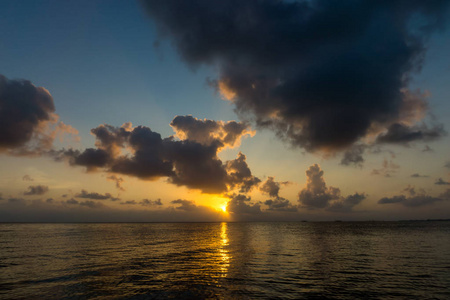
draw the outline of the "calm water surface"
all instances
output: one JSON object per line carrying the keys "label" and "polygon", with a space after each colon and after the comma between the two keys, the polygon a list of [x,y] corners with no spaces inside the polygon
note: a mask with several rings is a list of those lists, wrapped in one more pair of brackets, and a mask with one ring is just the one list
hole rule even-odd
{"label": "calm water surface", "polygon": [[387,222],[349,223],[345,222],[309,223],[165,223],[111,224],[0,224],[0,299],[75,299],[79,298],[136,299],[328,299],[450,299],[450,222]]}

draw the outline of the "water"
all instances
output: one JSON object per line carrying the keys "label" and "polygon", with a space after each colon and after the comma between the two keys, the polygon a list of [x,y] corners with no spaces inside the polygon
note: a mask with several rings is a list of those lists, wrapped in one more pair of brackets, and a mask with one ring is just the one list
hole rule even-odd
{"label": "water", "polygon": [[149,223],[119,224],[0,224],[0,299],[74,299],[78,298],[137,299],[320,299],[450,299],[450,222],[428,222],[309,223]]}

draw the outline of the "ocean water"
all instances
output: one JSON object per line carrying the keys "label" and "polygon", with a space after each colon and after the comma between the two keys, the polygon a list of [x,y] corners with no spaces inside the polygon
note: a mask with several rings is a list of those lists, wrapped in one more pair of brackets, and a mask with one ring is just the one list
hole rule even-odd
{"label": "ocean water", "polygon": [[244,223],[144,223],[78,224],[0,224],[0,299],[259,299],[450,299],[450,222],[440,221],[417,222]]}

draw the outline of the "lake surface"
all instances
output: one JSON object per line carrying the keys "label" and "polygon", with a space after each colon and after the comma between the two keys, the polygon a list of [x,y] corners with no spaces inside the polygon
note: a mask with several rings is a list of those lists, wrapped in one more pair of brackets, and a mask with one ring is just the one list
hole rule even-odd
{"label": "lake surface", "polygon": [[450,222],[426,221],[420,222],[357,222],[301,223],[127,223],[89,224],[0,224],[0,299],[75,299],[79,298],[116,299],[353,299],[450,299]]}

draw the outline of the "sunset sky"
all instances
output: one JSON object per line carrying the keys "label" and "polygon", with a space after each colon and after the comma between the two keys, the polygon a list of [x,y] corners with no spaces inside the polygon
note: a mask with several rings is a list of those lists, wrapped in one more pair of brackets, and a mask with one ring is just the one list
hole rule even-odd
{"label": "sunset sky", "polygon": [[449,1],[241,1],[170,1],[7,1],[0,2],[0,221],[223,221],[390,220],[450,218],[450,86],[450,58]]}

